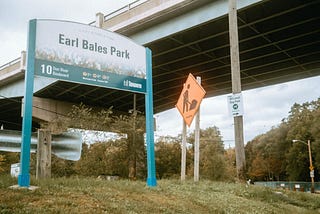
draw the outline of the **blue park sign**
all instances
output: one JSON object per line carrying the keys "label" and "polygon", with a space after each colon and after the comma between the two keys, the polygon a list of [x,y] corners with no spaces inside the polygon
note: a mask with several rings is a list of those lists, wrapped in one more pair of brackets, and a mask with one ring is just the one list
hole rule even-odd
{"label": "blue park sign", "polygon": [[72,82],[140,93],[145,93],[146,119],[147,161],[148,169],[147,186],[156,186],[154,151],[153,114],[152,68],[152,54],[149,49],[137,44],[130,39],[116,33],[92,26],[73,22],[53,20],[38,20],[34,19],[29,21],[27,63],[27,68],[25,76],[25,91],[23,113],[21,156],[20,160],[21,168],[18,178],[18,186],[27,187],[30,185],[30,151],[32,116],[32,101],[33,93],[34,75],[47,77]]}
{"label": "blue park sign", "polygon": [[79,83],[142,93],[146,93],[146,51],[145,47],[139,45],[128,38],[116,33],[92,26],[71,22],[65,22],[54,20],[37,20],[35,38],[36,42],[35,51],[35,75],[44,76]]}

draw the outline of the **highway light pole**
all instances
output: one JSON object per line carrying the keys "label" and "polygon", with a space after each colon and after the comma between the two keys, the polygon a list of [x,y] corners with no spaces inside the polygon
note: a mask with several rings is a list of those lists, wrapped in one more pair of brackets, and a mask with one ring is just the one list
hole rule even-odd
{"label": "highway light pole", "polygon": [[314,193],[314,168],[312,163],[312,159],[311,148],[310,140],[307,141],[307,143],[303,141],[299,140],[292,140],[293,143],[298,142],[300,142],[308,146],[309,158],[310,164],[310,168],[309,166],[310,171],[311,183],[312,183],[311,188],[311,193]]}

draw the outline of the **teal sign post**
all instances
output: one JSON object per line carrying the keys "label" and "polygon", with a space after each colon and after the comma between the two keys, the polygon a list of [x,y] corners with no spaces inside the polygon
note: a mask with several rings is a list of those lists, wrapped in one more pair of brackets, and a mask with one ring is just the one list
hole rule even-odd
{"label": "teal sign post", "polygon": [[27,70],[25,73],[25,89],[23,110],[22,133],[22,140],[20,158],[20,172],[18,176],[18,185],[24,187],[30,186],[30,173],[29,175],[30,167],[30,150],[31,140],[32,118],[32,104],[34,80],[34,66],[35,44],[36,21],[32,20],[29,22],[28,37],[28,45],[27,50],[28,48],[27,61]]}
{"label": "teal sign post", "polygon": [[151,50],[137,44],[130,39],[116,33],[91,26],[78,23],[53,20],[38,20],[34,19],[29,21],[27,61],[27,69],[25,77],[25,91],[23,113],[23,123],[21,153],[21,169],[18,178],[18,182],[19,186],[28,187],[30,184],[30,148],[31,138],[33,83],[34,75],[58,79],[71,82],[128,91],[145,94],[146,110],[147,161],[148,171],[147,186],[156,186],[154,150],[153,113],[152,70]]}

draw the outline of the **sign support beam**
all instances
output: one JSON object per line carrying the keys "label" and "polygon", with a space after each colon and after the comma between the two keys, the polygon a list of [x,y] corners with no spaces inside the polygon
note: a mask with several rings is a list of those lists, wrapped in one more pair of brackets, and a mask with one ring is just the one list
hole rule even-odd
{"label": "sign support beam", "polygon": [[[232,86],[232,90],[233,94],[241,93],[241,82],[240,71],[239,48],[238,32],[237,17],[237,7],[236,0],[229,0],[229,25],[230,47],[231,66]],[[235,144],[236,160],[236,164],[238,179],[242,180],[245,179],[245,165],[246,167],[245,158],[244,144],[243,129],[243,115],[234,117]]]}
{"label": "sign support beam", "polygon": [[27,69],[25,73],[25,90],[23,110],[22,134],[21,154],[20,159],[20,173],[18,176],[18,185],[21,187],[30,187],[30,176],[29,172],[30,166],[30,146],[31,142],[32,120],[32,104],[34,81],[34,70],[35,52],[36,34],[35,36],[36,30],[36,20],[34,19],[29,21],[28,43],[27,64]]}
{"label": "sign support beam", "polygon": [[152,71],[152,54],[150,49],[146,48],[146,73],[147,77],[146,82],[146,87],[147,91],[145,95],[146,125],[146,129],[147,151],[147,171],[148,169],[147,178],[147,185],[151,187],[155,186],[157,185],[156,178],[155,170],[154,139],[154,131],[153,110],[153,104]]}
{"label": "sign support beam", "polygon": [[[29,20],[27,70],[25,76],[25,91],[23,111],[23,121],[21,153],[21,172],[18,177],[18,182],[19,186],[29,187],[30,183],[30,154],[32,119],[32,109],[34,78],[35,75],[64,80],[72,82],[142,93],[145,93],[146,111],[147,158],[148,170],[148,186],[156,186],[154,146],[153,94],[152,85],[152,55],[151,50],[135,43],[126,37],[98,28],[81,24],[55,20],[38,20]],[[78,61],[69,56],[72,60],[72,64],[66,64],[62,55],[73,52],[65,49],[70,48],[76,49],[82,61]],[[95,61],[95,65],[87,64],[83,64],[84,60]],[[77,38],[67,38],[67,34],[77,34]],[[97,47],[93,48],[93,44],[89,43],[88,38],[94,42]],[[101,13],[98,18],[102,18]],[[55,61],[51,60],[53,56]],[[62,44],[64,48],[60,48]],[[87,51],[91,51],[90,55]]]}
{"label": "sign support beam", "polygon": [[183,118],[183,124],[182,135],[181,156],[181,181],[185,181],[186,175],[186,144],[187,126],[185,121]]}
{"label": "sign support beam", "polygon": [[[200,139],[200,105],[199,107],[195,117],[195,136],[194,153],[194,181],[197,182],[199,181],[199,165],[200,153],[199,149]],[[201,77],[197,76],[196,79],[199,85],[201,85]]]}

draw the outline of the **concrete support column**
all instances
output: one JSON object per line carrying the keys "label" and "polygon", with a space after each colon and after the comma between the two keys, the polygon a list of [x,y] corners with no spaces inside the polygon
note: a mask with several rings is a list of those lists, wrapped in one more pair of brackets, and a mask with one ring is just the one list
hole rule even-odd
{"label": "concrete support column", "polygon": [[104,14],[100,12],[96,14],[96,18],[95,25],[97,27],[102,28],[104,20]]}
{"label": "concrete support column", "polygon": [[21,51],[21,54],[20,67],[21,70],[25,70],[26,68],[26,51]]}

